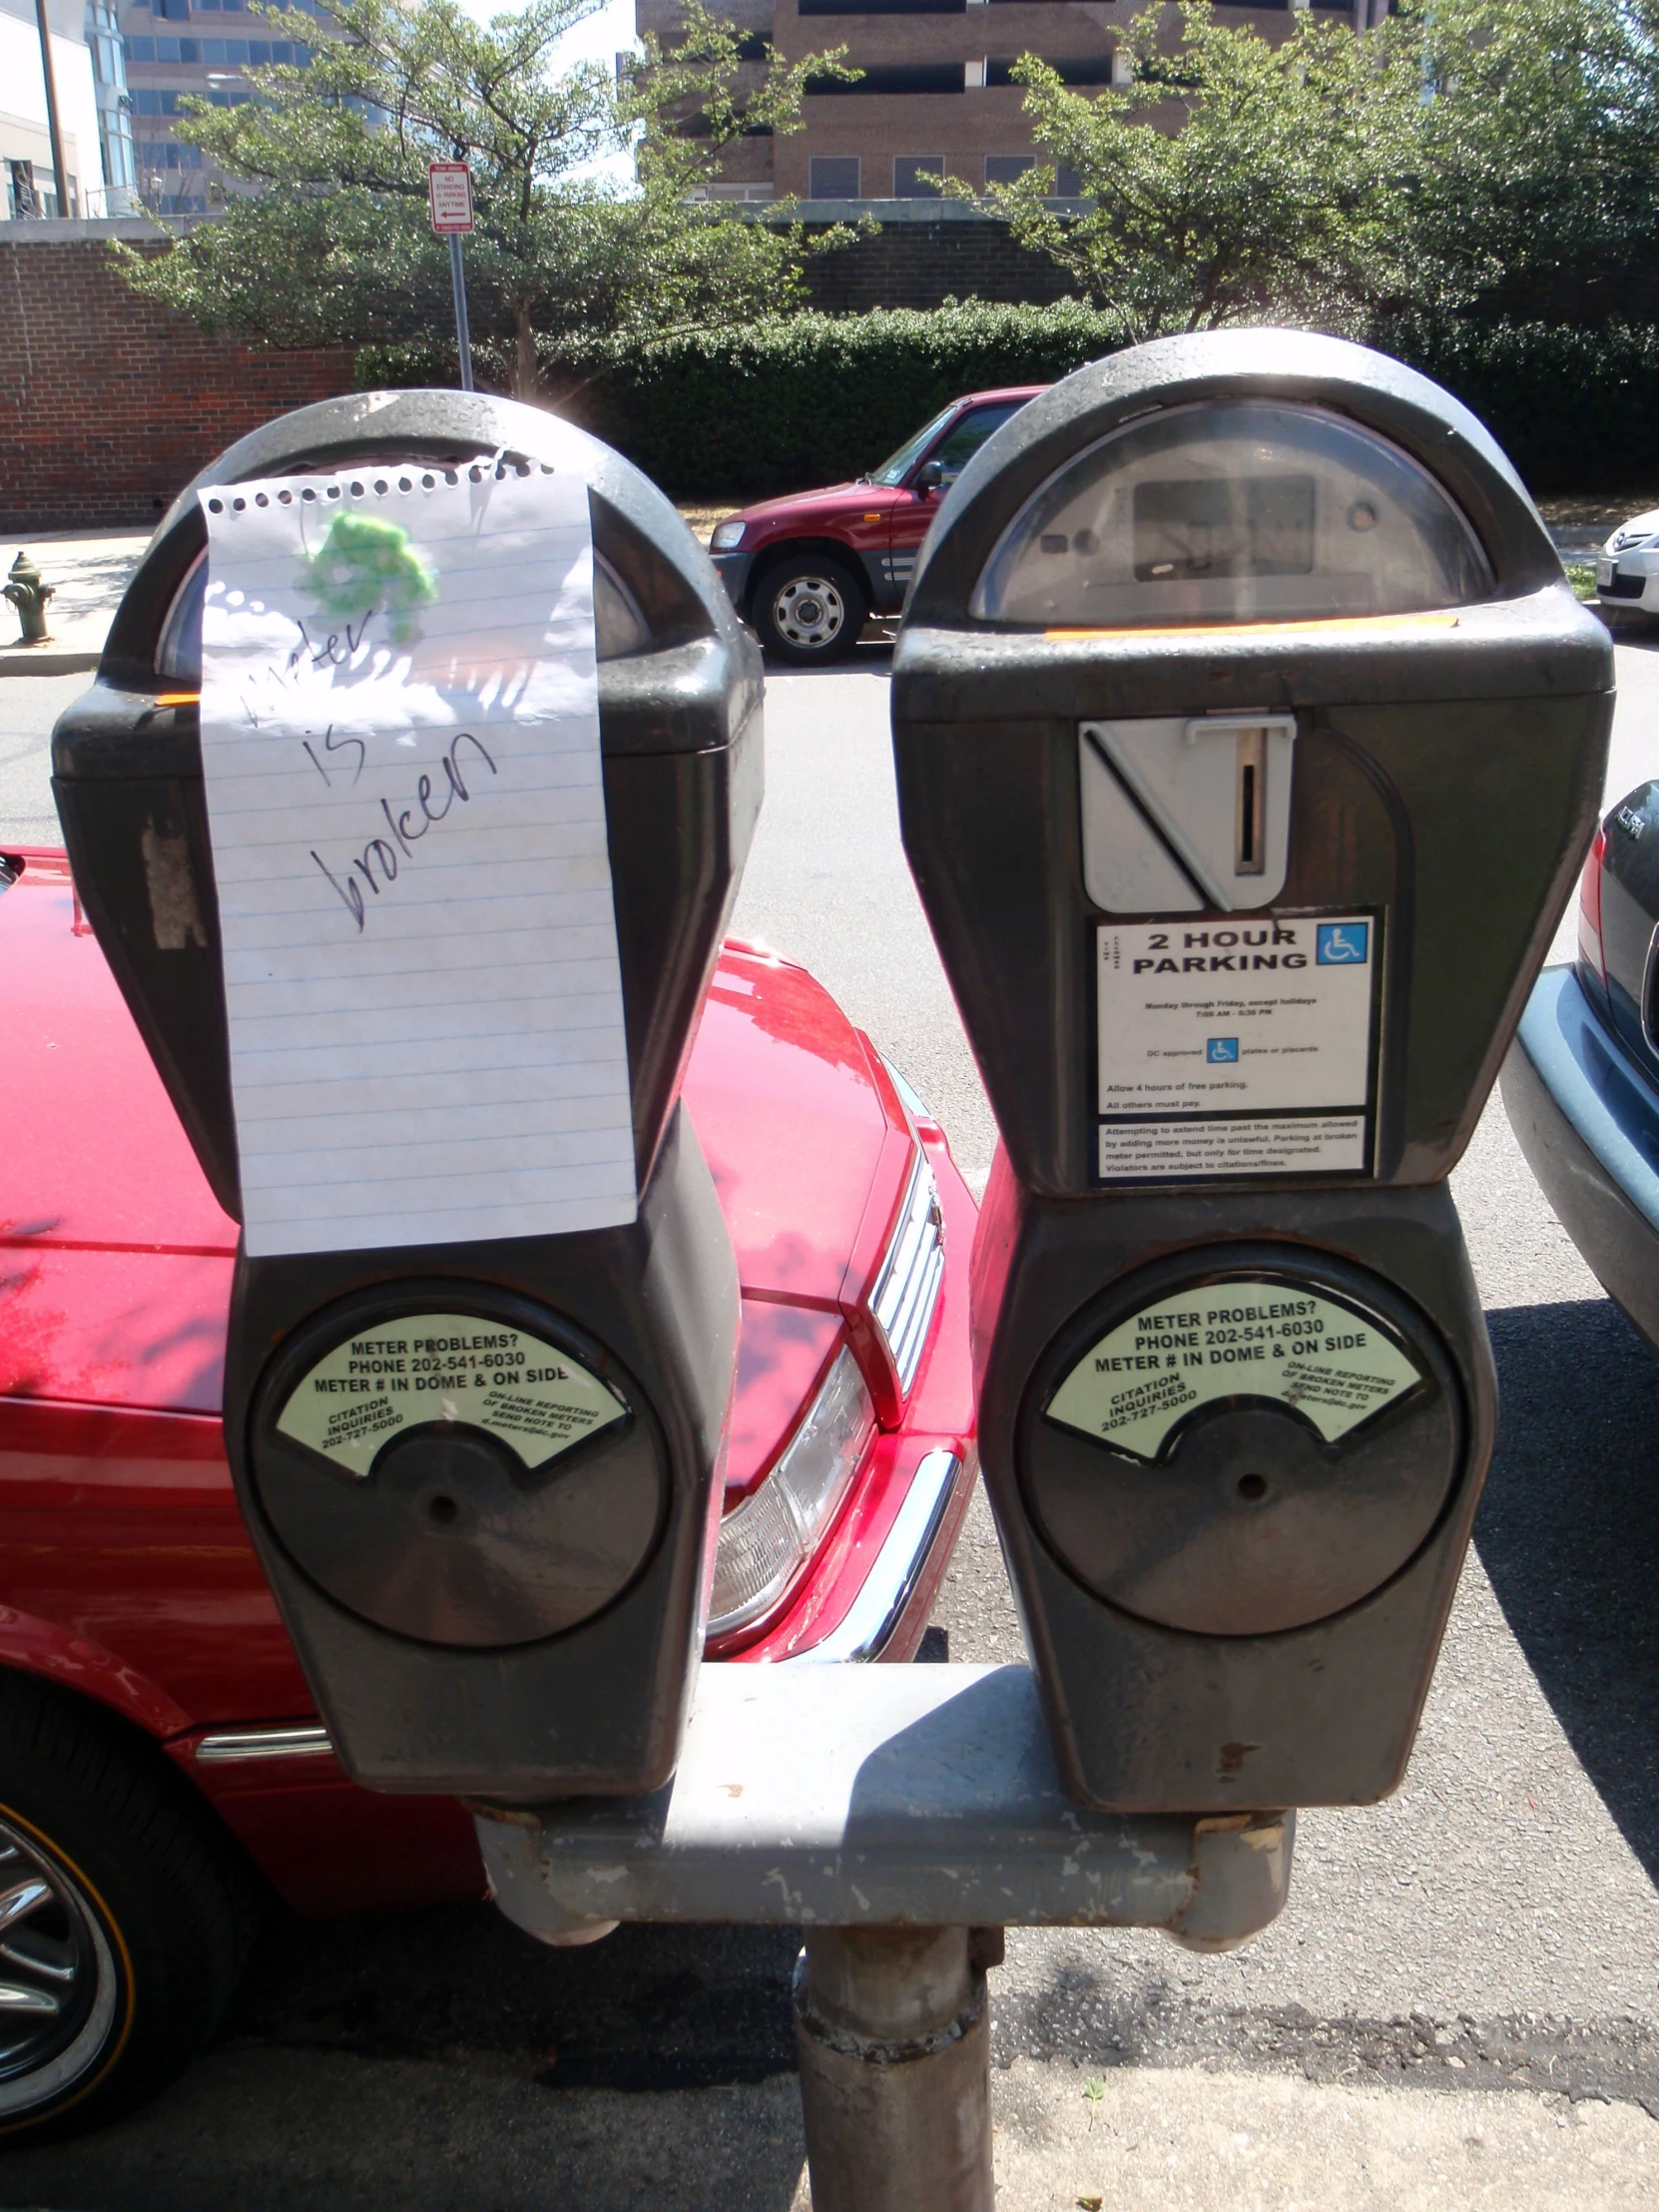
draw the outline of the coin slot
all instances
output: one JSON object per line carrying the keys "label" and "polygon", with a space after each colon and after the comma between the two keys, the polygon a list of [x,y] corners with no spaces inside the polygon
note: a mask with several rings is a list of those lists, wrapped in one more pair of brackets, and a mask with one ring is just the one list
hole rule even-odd
{"label": "coin slot", "polygon": [[1239,732],[1237,739],[1237,785],[1235,872],[1240,875],[1262,875],[1265,871],[1266,784],[1267,765],[1267,731],[1261,728]]}

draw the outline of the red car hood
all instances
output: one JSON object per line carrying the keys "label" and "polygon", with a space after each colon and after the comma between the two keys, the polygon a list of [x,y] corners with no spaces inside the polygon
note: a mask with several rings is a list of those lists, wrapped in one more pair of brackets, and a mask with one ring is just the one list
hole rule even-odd
{"label": "red car hood", "polygon": [[815,514],[829,515],[865,511],[873,512],[896,504],[902,494],[894,487],[854,481],[792,494],[742,507],[736,514],[747,523],[764,523],[778,518],[798,526]]}
{"label": "red car hood", "polygon": [[[0,1156],[0,1395],[217,1413],[235,1225],[218,1208],[74,894],[62,854],[30,852],[21,880],[0,894],[0,1000],[6,1036],[4,1146]],[[832,999],[802,968],[732,945],[722,955],[684,1089],[730,1223],[746,1300],[745,1364],[777,1376],[776,1405],[758,1374],[744,1380],[752,1406],[734,1428],[734,1476],[742,1483],[790,1420],[839,1330],[843,1283],[873,1203],[889,1211],[893,1133],[864,1046]]]}

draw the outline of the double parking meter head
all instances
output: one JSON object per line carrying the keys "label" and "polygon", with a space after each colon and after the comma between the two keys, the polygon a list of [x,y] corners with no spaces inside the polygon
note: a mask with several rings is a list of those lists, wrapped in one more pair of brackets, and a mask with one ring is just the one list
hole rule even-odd
{"label": "double parking meter head", "polygon": [[[513,1798],[653,1788],[672,1770],[702,1639],[739,1317],[735,1258],[705,1159],[678,1101],[684,1067],[761,799],[760,657],[670,503],[619,455],[539,409],[435,390],[333,400],[281,418],[232,448],[174,505],[126,592],[94,687],[54,734],[55,791],[81,898],[219,1201],[241,1223],[226,1370],[226,1442],[244,1512],[335,1746],[350,1772],[372,1786]],[[301,1234],[253,1233],[274,1212],[272,1116],[317,1113],[330,1049],[357,1074],[337,1096],[342,1133],[302,1211],[324,1217]],[[313,554],[214,579],[209,514],[282,534],[282,509]],[[204,687],[203,621],[211,582],[210,638],[252,638],[244,729]],[[290,1066],[261,1067],[258,987],[282,972]],[[300,565],[322,612],[286,658],[276,610]],[[325,1217],[359,1214],[369,1187],[407,1226],[362,1235]],[[523,755],[521,784],[481,846],[460,843]],[[233,608],[274,624],[275,659],[226,612],[226,583],[254,577]],[[520,661],[455,674],[505,623]],[[564,594],[566,654],[538,649],[555,589]],[[283,707],[296,666],[330,720]],[[334,846],[303,814],[307,794],[333,809]],[[528,1169],[552,1158],[573,1211]],[[238,830],[241,794],[273,827]],[[354,705],[334,673],[382,688]],[[269,782],[236,783],[240,746]],[[280,757],[253,753],[275,731],[292,742]],[[371,604],[387,645],[361,628]]]}
{"label": "double parking meter head", "polygon": [[1596,819],[1613,694],[1607,634],[1575,601],[1527,494],[1481,424],[1428,380],[1363,347],[1297,333],[1263,331],[1153,342],[1081,370],[1023,409],[969,464],[923,553],[894,662],[892,716],[904,845],[1002,1132],[973,1259],[982,1464],[1068,1787],[1098,1805],[1200,1810],[1372,1801],[1397,1784],[1411,1745],[1492,1442],[1495,1392],[1483,1323],[1446,1180],[1481,1110]]}

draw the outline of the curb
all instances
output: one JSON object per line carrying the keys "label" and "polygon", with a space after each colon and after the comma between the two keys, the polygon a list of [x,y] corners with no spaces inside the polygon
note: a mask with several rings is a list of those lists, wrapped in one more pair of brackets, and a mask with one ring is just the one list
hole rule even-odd
{"label": "curb", "polygon": [[13,676],[58,676],[95,671],[101,658],[101,650],[86,650],[37,648],[26,650],[0,651],[0,679]]}

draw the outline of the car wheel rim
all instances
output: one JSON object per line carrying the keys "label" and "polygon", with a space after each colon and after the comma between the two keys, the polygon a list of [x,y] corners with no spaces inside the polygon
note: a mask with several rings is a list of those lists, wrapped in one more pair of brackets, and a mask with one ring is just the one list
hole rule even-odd
{"label": "car wheel rim", "polygon": [[111,1948],[91,1903],[63,1864],[21,1829],[0,1818],[0,2117],[29,2111],[69,2088],[95,2063],[108,2041],[119,2001],[118,1977]]}
{"label": "car wheel rim", "polygon": [[824,650],[839,636],[846,622],[846,603],[834,584],[822,577],[796,576],[776,593],[772,606],[773,622],[780,636],[791,646],[804,650]]}

